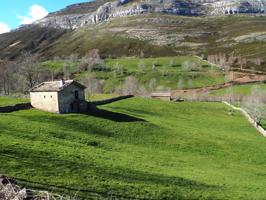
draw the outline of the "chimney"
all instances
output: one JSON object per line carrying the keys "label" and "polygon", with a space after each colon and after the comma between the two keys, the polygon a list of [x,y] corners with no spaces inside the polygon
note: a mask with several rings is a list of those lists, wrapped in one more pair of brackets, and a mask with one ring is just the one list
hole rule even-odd
{"label": "chimney", "polygon": [[60,81],[60,87],[63,87],[65,83],[65,81],[66,80],[62,79]]}

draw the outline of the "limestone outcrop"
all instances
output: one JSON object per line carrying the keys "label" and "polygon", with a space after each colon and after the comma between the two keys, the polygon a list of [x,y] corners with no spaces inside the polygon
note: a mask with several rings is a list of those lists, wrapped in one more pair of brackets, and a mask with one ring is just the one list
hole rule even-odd
{"label": "limestone outcrop", "polygon": [[163,13],[179,15],[197,16],[206,15],[224,15],[244,13],[254,14],[261,13],[265,13],[266,7],[266,0],[190,0],[117,0],[113,1],[101,0],[97,0],[93,2],[72,5],[58,12],[50,14],[45,18],[34,23],[44,26],[47,26],[55,28],[74,29],[87,25],[95,24],[110,20],[111,18],[138,15],[146,13]]}

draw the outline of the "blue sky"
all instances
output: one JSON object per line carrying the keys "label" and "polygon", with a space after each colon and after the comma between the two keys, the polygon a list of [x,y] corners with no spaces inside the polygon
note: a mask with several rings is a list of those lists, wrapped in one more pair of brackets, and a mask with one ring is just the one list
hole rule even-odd
{"label": "blue sky", "polygon": [[0,7],[0,33],[6,32],[7,28],[12,29],[16,28],[20,25],[24,23],[30,23],[35,20],[43,16],[47,11],[50,12],[56,11],[65,7],[69,5],[74,3],[87,2],[91,0],[1,0]]}

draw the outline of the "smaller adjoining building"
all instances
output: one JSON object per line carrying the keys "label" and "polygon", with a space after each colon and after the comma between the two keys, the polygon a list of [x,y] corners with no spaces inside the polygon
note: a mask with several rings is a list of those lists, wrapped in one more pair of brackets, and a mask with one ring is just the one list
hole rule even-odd
{"label": "smaller adjoining building", "polygon": [[172,100],[171,96],[171,92],[158,92],[156,93],[152,93],[151,96],[152,98],[157,99],[163,100],[166,101],[171,101]]}
{"label": "smaller adjoining building", "polygon": [[61,81],[44,82],[34,87],[30,91],[31,105],[35,108],[46,111],[54,113],[81,113],[86,112],[88,108],[88,104],[85,100],[85,93],[84,91],[86,87],[83,85],[73,80],[59,80]]}

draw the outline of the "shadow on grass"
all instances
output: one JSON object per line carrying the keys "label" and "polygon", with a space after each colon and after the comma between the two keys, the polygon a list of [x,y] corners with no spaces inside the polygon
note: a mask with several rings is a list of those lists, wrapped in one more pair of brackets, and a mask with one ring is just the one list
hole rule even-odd
{"label": "shadow on grass", "polygon": [[91,108],[87,115],[91,115],[92,116],[109,120],[117,122],[143,122],[146,120],[139,118],[124,114],[110,111],[106,110],[100,109],[95,106],[96,107]]}
{"label": "shadow on grass", "polygon": [[120,113],[106,110],[98,108],[98,106],[103,105],[104,105],[119,101],[126,99],[132,98],[135,96],[131,95],[126,95],[128,96],[122,96],[109,99],[100,101],[91,102],[89,103],[88,101],[88,111],[87,115],[95,116],[96,117],[105,119],[117,122],[132,122],[145,121],[145,120],[125,114]]}
{"label": "shadow on grass", "polygon": [[[26,176],[14,177],[23,185],[34,189],[43,190],[47,190],[72,194],[77,194],[84,199],[88,199],[88,197],[97,195],[100,197],[108,198],[111,193],[113,197],[121,199],[178,199],[182,200],[187,199],[195,199],[199,198],[202,192],[208,191],[209,195],[216,191],[220,191],[224,188],[221,187],[200,182],[177,176],[171,176],[163,174],[147,172],[127,167],[121,167],[109,166],[105,164],[101,164],[83,160],[75,159],[71,159],[72,157],[63,158],[51,152],[47,152],[45,155],[41,150],[26,149],[12,149],[12,151],[8,151],[0,152],[0,157],[7,157],[6,161],[15,161],[20,163],[20,168],[26,171],[31,170],[39,172],[39,179],[26,178],[29,175],[26,172]],[[91,179],[84,175],[93,173],[93,177],[98,177],[97,187],[91,183]],[[73,183],[69,185],[63,183],[68,179]],[[153,191],[154,187],[158,188],[158,186],[162,186],[159,191]],[[47,176],[47,172],[52,171],[53,173]],[[62,166],[64,166],[65,171],[62,171]],[[209,199],[216,199],[215,196]],[[46,181],[41,181],[44,177]],[[151,189],[149,191],[145,190],[149,188]]]}
{"label": "shadow on grass", "polygon": [[[79,117],[78,115],[59,115],[55,114],[43,115],[34,114],[36,115],[30,115],[20,116],[25,119],[26,119],[31,122],[36,122],[41,124],[38,124],[40,133],[41,132],[46,131],[46,126],[50,124],[54,127],[57,127],[59,131],[53,131],[58,134],[60,133],[61,131],[63,135],[65,135],[64,131],[71,132],[89,133],[90,134],[104,136],[110,137],[113,136],[113,133],[105,128],[104,128],[98,124],[95,120],[91,120],[91,118],[86,119],[86,115],[82,115],[80,116],[85,116],[80,118]],[[12,130],[15,131],[16,129]]]}

